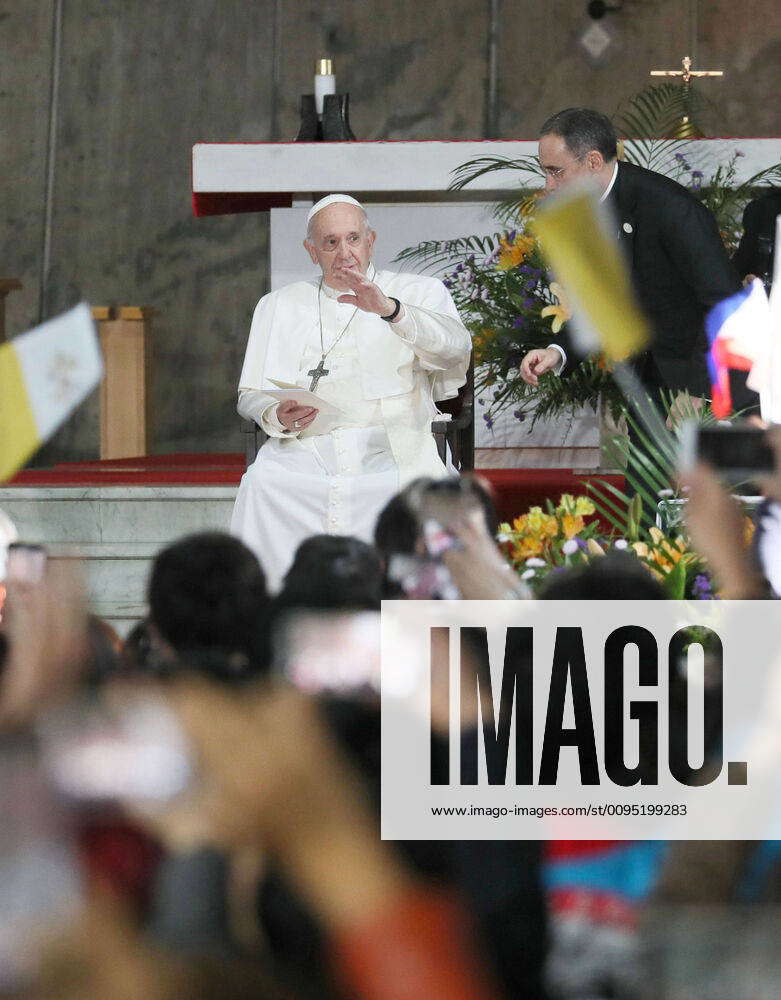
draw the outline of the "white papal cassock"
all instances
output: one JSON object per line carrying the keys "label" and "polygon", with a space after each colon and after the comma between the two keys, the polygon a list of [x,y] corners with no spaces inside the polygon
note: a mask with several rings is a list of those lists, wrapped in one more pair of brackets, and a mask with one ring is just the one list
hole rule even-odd
{"label": "white papal cassock", "polygon": [[[398,489],[417,476],[445,476],[448,471],[440,459],[430,427],[437,414],[436,402],[455,396],[465,380],[472,342],[443,283],[431,277],[374,270],[370,264],[368,275],[386,295],[402,302],[402,318],[394,324],[358,309],[348,329],[324,359],[329,374],[320,380],[316,393],[342,410],[346,418],[327,434],[285,431],[272,411],[278,402],[263,391],[276,388],[269,379],[310,387],[309,372],[321,357],[317,280],[294,283],[263,297],[256,307],[239,385],[238,412],[245,418],[256,421],[270,436],[241,480],[230,529],[254,550],[263,565],[271,589],[277,588],[301,541],[317,533],[353,535],[370,542],[378,513]],[[355,312],[354,306],[336,301],[341,292],[324,285],[319,296],[325,350],[335,342]]]}

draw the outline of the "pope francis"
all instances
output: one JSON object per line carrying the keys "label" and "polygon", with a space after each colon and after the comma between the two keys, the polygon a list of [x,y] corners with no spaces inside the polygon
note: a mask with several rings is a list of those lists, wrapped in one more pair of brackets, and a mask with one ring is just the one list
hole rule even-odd
{"label": "pope francis", "polygon": [[[300,542],[314,533],[349,534],[370,541],[378,512],[399,489],[416,476],[447,476],[430,430],[437,413],[436,402],[455,396],[465,380],[472,342],[443,283],[433,277],[374,270],[371,260],[376,234],[370,229],[364,208],[352,197],[335,193],[316,203],[309,213],[305,248],[322,273],[317,279],[292,283],[263,297],[256,307],[239,384],[238,412],[256,423],[270,436],[241,480],[230,529],[255,551],[265,570],[270,589],[277,589]],[[279,387],[274,383],[288,383],[311,391],[331,409],[328,422],[318,418],[320,409],[267,395]]]}

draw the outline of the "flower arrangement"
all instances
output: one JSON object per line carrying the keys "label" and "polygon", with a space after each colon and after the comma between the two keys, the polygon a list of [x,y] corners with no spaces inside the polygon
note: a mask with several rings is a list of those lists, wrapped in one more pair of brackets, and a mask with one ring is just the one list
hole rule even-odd
{"label": "flower arrangement", "polygon": [[490,430],[497,413],[511,406],[518,421],[531,417],[531,423],[590,404],[595,410],[601,397],[607,400],[616,419],[622,411],[622,399],[606,365],[599,357],[584,360],[567,380],[562,380],[551,374],[542,377],[538,387],[528,386],[519,375],[520,364],[527,351],[554,343],[565,322],[571,317],[571,309],[561,286],[550,278],[537,241],[530,231],[536,197],[523,201],[515,227],[486,238],[468,237],[450,241],[430,241],[403,252],[399,258],[438,269],[473,339],[476,393],[483,408],[482,418]]}
{"label": "flower arrangement", "polygon": [[[599,508],[588,496],[563,494],[556,506],[548,499],[545,510],[538,506],[531,507],[527,513],[499,526],[498,541],[510,564],[535,594],[553,572],[585,565],[613,550],[632,553],[660,584],[667,599],[714,599],[719,596],[706,563],[691,547],[685,533],[665,532],[654,526],[644,529],[639,514],[640,498],[630,502],[629,537],[623,537],[614,531],[605,533],[593,517]],[[747,515],[744,520],[744,544],[750,545],[754,527],[753,523]]]}
{"label": "flower arrangement", "polygon": [[538,506],[531,507],[527,513],[515,519],[511,524],[505,523],[499,526],[499,540],[511,564],[520,571],[523,579],[530,579],[539,575],[536,570],[573,564],[573,559],[582,551],[586,551],[590,540],[597,534],[598,524],[585,522],[585,517],[595,514],[595,506],[588,497],[563,494],[556,506],[548,499],[545,510]]}

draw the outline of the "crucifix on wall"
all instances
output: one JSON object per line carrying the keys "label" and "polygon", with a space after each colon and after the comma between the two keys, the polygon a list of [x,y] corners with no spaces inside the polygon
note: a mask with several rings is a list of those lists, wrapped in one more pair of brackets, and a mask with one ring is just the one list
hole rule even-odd
{"label": "crucifix on wall", "polygon": [[[692,70],[692,59],[687,55],[682,58],[682,70],[653,70],[649,72],[652,77],[681,78],[683,86],[683,94],[684,106],[688,111],[691,89],[691,82],[693,78],[712,77],[723,77],[724,72],[720,70],[709,71],[699,70]],[[689,114],[685,112],[673,138],[685,138],[702,137],[700,132],[690,120]]]}

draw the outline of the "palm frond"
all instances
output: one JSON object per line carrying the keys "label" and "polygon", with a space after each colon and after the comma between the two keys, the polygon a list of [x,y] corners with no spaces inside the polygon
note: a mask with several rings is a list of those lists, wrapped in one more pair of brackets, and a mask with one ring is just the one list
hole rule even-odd
{"label": "palm frond", "polygon": [[702,110],[703,103],[695,89],[685,90],[680,83],[669,80],[659,84],[652,84],[630,98],[625,106],[616,117],[616,125],[619,132],[633,139],[668,139],[672,141],[686,141],[678,138],[681,121],[686,116],[693,123]]}
{"label": "palm frond", "polygon": [[424,270],[446,270],[455,266],[459,260],[467,257],[471,254],[486,256],[495,249],[502,234],[498,232],[488,237],[470,236],[441,240],[424,241],[415,246],[404,249],[394,258],[394,262],[414,264]]}
{"label": "palm frond", "polygon": [[519,175],[518,188],[528,187],[530,183],[544,176],[536,158],[528,156],[513,158],[501,156],[483,156],[465,162],[452,171],[453,179],[448,188],[455,191],[461,190],[479,178],[491,173],[511,170]]}

